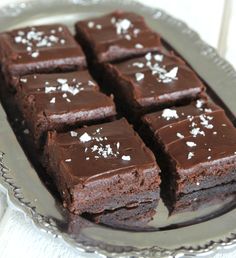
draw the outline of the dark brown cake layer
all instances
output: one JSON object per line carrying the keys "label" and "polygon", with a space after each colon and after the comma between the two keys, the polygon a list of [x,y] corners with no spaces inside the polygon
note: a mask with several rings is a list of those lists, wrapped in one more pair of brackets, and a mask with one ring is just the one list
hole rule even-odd
{"label": "dark brown cake layer", "polygon": [[132,57],[152,51],[156,51],[162,47],[159,35],[151,30],[146,24],[143,17],[137,14],[128,12],[117,11],[101,17],[80,21],[76,23],[76,27],[77,39],[83,47],[88,59],[92,59],[99,62],[117,61],[126,58]]}
{"label": "dark brown cake layer", "polygon": [[38,147],[40,147],[42,138],[48,130],[64,131],[69,130],[71,127],[84,125],[113,119],[116,114],[115,106],[112,99],[99,91],[99,87],[92,79],[87,71],[80,71],[76,72],[59,74],[38,74],[22,76],[16,85],[17,90],[16,99],[18,106],[22,113],[33,136],[35,142]]}
{"label": "dark brown cake layer", "polygon": [[[125,103],[129,107],[130,111],[128,115],[138,116],[145,113],[165,107],[171,106],[188,102],[201,96],[205,92],[205,87],[201,81],[193,71],[179,58],[172,54],[166,55],[161,52],[153,54],[149,53],[142,57],[130,59],[130,60],[114,64],[103,64],[104,76],[104,82],[106,85],[107,90],[113,92],[118,99],[118,102]],[[114,83],[109,83],[111,81]]]}
{"label": "dark brown cake layer", "polygon": [[[155,148],[163,151],[164,155],[162,162],[163,174],[163,192],[167,193],[170,192],[168,199],[177,200],[180,195],[222,184],[228,183],[236,180],[236,130],[225,114],[224,111],[211,103],[207,104],[197,102],[195,109],[193,104],[187,107],[179,107],[175,109],[167,109],[163,110],[161,116],[159,112],[144,116],[143,121],[145,125],[145,129],[152,135],[152,139],[159,148]],[[157,123],[163,119],[167,122]]]}
{"label": "dark brown cake layer", "polygon": [[151,151],[145,145],[124,118],[116,121],[100,125],[96,125],[80,129],[66,133],[60,133],[52,132],[48,134],[48,139],[45,153],[47,157],[49,170],[61,194],[64,201],[64,205],[72,212],[77,213],[85,213],[83,212],[98,213],[107,210],[111,210],[122,207],[129,207],[136,206],[140,203],[155,200],[159,198],[158,192],[160,181],[159,174],[160,170]]}
{"label": "dark brown cake layer", "polygon": [[85,56],[80,47],[76,42],[66,26],[59,24],[55,24],[53,25],[47,25],[27,27],[5,32],[0,34],[0,61],[2,72],[7,83],[14,84],[14,78],[18,76],[35,73],[46,73],[60,71],[64,71],[82,69],[86,68],[86,61]]}
{"label": "dark brown cake layer", "polygon": [[[225,204],[228,202],[229,206],[235,203],[236,193],[236,185],[235,181],[230,183],[221,185],[210,188],[197,191],[193,192],[194,193],[185,194],[179,197],[179,198],[176,202],[172,207],[167,207],[170,208],[171,215],[175,214],[192,211],[195,211],[201,208],[208,207],[214,205]],[[221,212],[224,212],[224,209],[222,209]]]}

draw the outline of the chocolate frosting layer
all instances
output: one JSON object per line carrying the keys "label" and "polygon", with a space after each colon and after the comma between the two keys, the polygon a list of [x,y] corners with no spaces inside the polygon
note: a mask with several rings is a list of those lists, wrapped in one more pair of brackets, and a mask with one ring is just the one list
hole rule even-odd
{"label": "chocolate frosting layer", "polygon": [[170,125],[186,119],[189,117],[199,116],[199,115],[212,112],[213,111],[218,110],[221,108],[220,107],[213,103],[203,99],[191,102],[189,105],[174,107],[173,107],[159,111],[144,115],[142,119],[145,124],[147,124],[154,133],[159,129],[168,125]]}
{"label": "chocolate frosting layer", "polygon": [[[188,169],[201,164],[206,163],[212,164],[216,161],[222,160],[224,165],[224,158],[232,158],[236,159],[236,130],[225,114],[223,110],[219,110],[208,114],[199,116],[172,125],[172,128],[166,129],[164,128],[160,130],[160,137],[165,144],[167,153],[175,160],[178,169],[185,169],[180,172],[187,174],[189,173]],[[176,133],[177,139],[173,138]],[[223,170],[226,168],[219,168]]]}
{"label": "chocolate frosting layer", "polygon": [[[80,111],[83,116],[86,111],[92,111],[99,108],[110,109],[110,115],[115,115],[115,106],[111,98],[100,92],[97,84],[93,80],[87,71],[79,71],[77,72],[58,74],[39,74],[23,76],[19,79],[19,83],[17,87],[19,92],[18,95],[25,99],[25,102],[31,107],[30,109],[40,116],[40,114],[45,114],[49,120],[49,115],[52,119],[56,119],[56,117],[64,114],[69,115]],[[68,116],[64,119],[62,115],[61,120],[70,119]],[[99,112],[106,113],[106,110],[99,110]],[[96,114],[100,116],[102,115]]]}
{"label": "chocolate frosting layer", "polygon": [[91,181],[105,178],[122,173],[127,173],[131,171],[141,171],[147,169],[155,169],[159,170],[156,164],[154,156],[124,118],[116,121],[100,125],[96,125],[87,127],[66,133],[62,133],[58,134],[54,132],[49,132],[47,147],[50,151],[50,156],[55,158],[55,163],[59,163],[59,167],[68,174],[68,177],[73,178],[74,183],[79,182],[83,183]]}
{"label": "chocolate frosting layer", "polygon": [[99,87],[92,79],[88,71],[77,71],[77,72],[54,74],[40,74],[28,75],[20,77],[16,86],[17,91],[16,100],[21,111],[22,112],[37,145],[40,143],[41,136],[49,130],[65,131],[74,126],[80,126],[97,122],[101,122],[105,120],[109,120],[114,118],[116,114],[116,110],[115,105],[111,97],[109,97],[99,91]]}
{"label": "chocolate frosting layer", "polygon": [[77,36],[78,39],[87,51],[92,51],[94,58],[100,62],[109,61],[114,61],[138,55],[150,51],[160,50],[161,44],[159,35],[151,30],[146,24],[144,18],[134,13],[117,11],[101,17],[80,21],[76,24]]}
{"label": "chocolate frosting layer", "polygon": [[84,68],[86,64],[85,56],[80,47],[76,42],[66,26],[59,24],[52,25],[35,26],[18,29],[0,34],[0,53],[2,68],[4,72],[10,76],[22,75],[37,72],[48,72],[58,70],[64,70],[76,68]]}

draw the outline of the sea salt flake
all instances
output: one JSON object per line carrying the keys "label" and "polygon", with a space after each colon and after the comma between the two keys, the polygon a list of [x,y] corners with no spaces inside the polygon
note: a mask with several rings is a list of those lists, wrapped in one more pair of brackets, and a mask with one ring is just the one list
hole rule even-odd
{"label": "sea salt flake", "polygon": [[68,98],[66,98],[66,101],[70,103],[72,101]]}
{"label": "sea salt flake", "polygon": [[202,100],[197,100],[196,103],[196,107],[199,109],[201,109],[204,103],[204,101]]}
{"label": "sea salt flake", "polygon": [[54,104],[56,102],[56,98],[54,96],[50,101],[50,103]]}
{"label": "sea salt flake", "polygon": [[132,64],[134,67],[143,68],[144,66],[144,64],[140,62],[136,62]]}
{"label": "sea salt flake", "polygon": [[39,52],[37,50],[36,52],[34,52],[30,55],[34,58],[37,58],[39,56]]}
{"label": "sea salt flake", "polygon": [[198,136],[196,135],[201,135],[205,136],[205,132],[200,130],[200,128],[193,128],[190,132],[193,136],[194,137]]}
{"label": "sea salt flake", "polygon": [[169,72],[165,74],[165,77],[172,79],[176,79],[176,78],[178,71],[178,67],[173,67],[175,68],[172,68]]}
{"label": "sea salt flake", "polygon": [[187,143],[186,141],[186,145],[191,148],[197,146],[196,143],[189,141]]}
{"label": "sea salt flake", "polygon": [[20,82],[25,83],[27,83],[27,78],[20,78]]}
{"label": "sea salt flake", "polygon": [[205,126],[207,129],[213,129],[215,127],[211,124],[209,124]]}
{"label": "sea salt flake", "polygon": [[136,28],[133,30],[134,35],[135,34],[136,35],[140,33],[140,29]]}
{"label": "sea salt flake", "polygon": [[157,62],[162,62],[163,60],[163,55],[157,54],[156,55],[155,53],[154,58]]}
{"label": "sea salt flake", "polygon": [[196,182],[196,185],[199,186],[200,184],[200,182]]}
{"label": "sea salt flake", "polygon": [[122,160],[129,161],[131,160],[131,157],[128,155],[123,155],[122,158]]}
{"label": "sea salt flake", "polygon": [[94,22],[90,21],[91,22],[87,22],[89,23],[87,24],[89,28],[93,28],[94,26]]}
{"label": "sea salt flake", "polygon": [[207,159],[210,160],[211,158],[211,156],[208,156]]}
{"label": "sea salt flake", "polygon": [[14,40],[15,40],[16,43],[20,43],[22,41],[22,37],[20,36],[16,36]]}
{"label": "sea salt flake", "polygon": [[96,25],[96,29],[101,30],[102,29],[102,25],[98,24]]}
{"label": "sea salt flake", "polygon": [[23,31],[18,31],[17,34],[21,36],[24,36],[25,34],[25,32]]}
{"label": "sea salt flake", "polygon": [[95,83],[93,81],[89,80],[88,83],[89,86],[95,86]]}
{"label": "sea salt flake", "polygon": [[89,160],[91,158],[87,157],[86,156],[86,160]]}
{"label": "sea salt flake", "polygon": [[111,23],[114,24],[116,23],[116,18],[114,17],[111,18]]}
{"label": "sea salt flake", "polygon": [[67,83],[68,80],[67,79],[59,78],[57,80],[58,83],[63,84]]}
{"label": "sea salt flake", "polygon": [[171,119],[178,119],[179,117],[176,110],[172,109],[164,109],[163,114],[162,112],[162,117],[166,119],[167,121]]}
{"label": "sea salt flake", "polygon": [[84,134],[80,136],[80,141],[83,142],[87,142],[91,140],[92,138],[89,134],[85,132]]}
{"label": "sea salt flake", "polygon": [[135,48],[140,49],[144,48],[143,47],[143,45],[138,43],[136,45],[135,43]]}
{"label": "sea salt flake", "polygon": [[96,152],[94,151],[98,150],[98,147],[99,146],[95,145],[91,147],[92,152]]}
{"label": "sea salt flake", "polygon": [[189,152],[188,155],[188,160],[190,160],[193,156],[194,158],[194,153],[193,152]]}
{"label": "sea salt flake", "polygon": [[137,73],[135,74],[136,80],[136,81],[140,81],[140,80],[144,79],[144,74],[142,73]]}
{"label": "sea salt flake", "polygon": [[176,134],[178,138],[183,139],[184,137],[185,136],[180,133],[178,133]]}
{"label": "sea salt flake", "polygon": [[71,162],[71,159],[66,159],[65,162]]}
{"label": "sea salt flake", "polygon": [[125,35],[125,39],[129,40],[130,41],[132,39],[130,35],[126,34],[128,35]]}
{"label": "sea salt flake", "polygon": [[56,87],[52,86],[46,86],[45,89],[45,93],[49,93],[55,91],[56,91]]}
{"label": "sea salt flake", "polygon": [[119,20],[115,23],[116,29],[117,34],[126,33],[129,28],[130,28],[131,24],[131,22],[127,19],[121,19],[123,20]]}
{"label": "sea salt flake", "polygon": [[150,61],[152,58],[152,56],[150,52],[145,55],[146,60]]}
{"label": "sea salt flake", "polygon": [[72,137],[77,137],[78,133],[74,131],[70,131],[71,138]]}
{"label": "sea salt flake", "polygon": [[50,41],[55,43],[58,42],[58,37],[54,36],[55,35],[50,35],[49,38]]}

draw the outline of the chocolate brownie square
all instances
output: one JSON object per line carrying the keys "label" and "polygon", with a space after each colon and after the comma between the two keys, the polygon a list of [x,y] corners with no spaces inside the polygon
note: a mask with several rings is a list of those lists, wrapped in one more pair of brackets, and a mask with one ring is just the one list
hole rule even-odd
{"label": "chocolate brownie square", "polygon": [[15,76],[20,76],[35,73],[47,73],[51,72],[84,69],[86,66],[86,61],[85,56],[80,47],[74,39],[67,27],[61,24],[54,24],[52,25],[32,26],[13,30],[8,32],[4,32],[0,34],[0,62],[3,76],[8,83],[13,84]]}
{"label": "chocolate brownie square", "polygon": [[106,86],[111,91],[115,94],[120,102],[124,102],[128,105],[132,115],[137,116],[148,112],[157,110],[166,107],[185,103],[202,96],[205,90],[205,87],[194,71],[187,66],[182,59],[179,58],[172,54],[167,55],[161,52],[156,53],[147,53],[144,57],[134,58],[123,62],[112,64],[103,64],[104,76],[104,82],[112,81],[114,83]]}
{"label": "chocolate brownie square", "polygon": [[[169,122],[173,117],[180,121],[172,122],[168,125],[156,126],[158,124],[153,115],[147,118],[147,114],[142,120],[146,125],[156,145],[163,151],[162,164],[161,163],[164,189],[168,192],[172,201],[176,201],[181,195],[231,182],[236,180],[236,129],[229,120],[222,109],[216,107],[215,111],[212,107],[210,109],[201,108],[204,113],[198,115],[191,113],[184,119],[180,119],[179,113],[175,110],[165,109],[161,116]],[[160,120],[160,117],[156,116],[156,120]]]}
{"label": "chocolate brownie square", "polygon": [[137,14],[129,12],[117,11],[101,17],[80,21],[76,23],[76,37],[82,46],[86,54],[88,59],[93,59],[99,62],[115,61],[136,56],[142,54],[160,49],[162,47],[159,35],[151,30],[146,24],[143,17]]}
{"label": "chocolate brownie square", "polygon": [[108,123],[91,126],[64,133],[49,132],[47,142],[45,149],[45,155],[48,165],[49,174],[51,175],[61,195],[65,205],[71,212],[79,214],[84,212],[93,213],[99,213],[105,210],[111,210],[123,207],[134,207],[141,203],[159,199],[160,170],[155,160],[153,153],[146,147],[141,139],[135,132],[125,119],[121,119]]}
{"label": "chocolate brownie square", "polygon": [[112,99],[99,91],[99,87],[92,79],[87,70],[81,71],[58,74],[38,74],[21,76],[16,86],[17,90],[16,99],[18,106],[24,117],[31,133],[37,146],[40,147],[43,137],[48,130],[64,131],[72,127],[79,126],[104,121],[108,121],[112,119],[116,116],[116,112],[114,103]]}

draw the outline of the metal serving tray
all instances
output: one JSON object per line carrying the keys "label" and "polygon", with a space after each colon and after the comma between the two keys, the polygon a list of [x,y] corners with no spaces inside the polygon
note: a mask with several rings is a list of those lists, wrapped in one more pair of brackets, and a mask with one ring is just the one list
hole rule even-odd
{"label": "metal serving tray", "polygon": [[[6,154],[1,157],[0,186],[7,194],[11,203],[17,208],[29,216],[38,228],[59,237],[73,248],[77,248],[86,252],[92,252],[101,254],[111,257],[120,255],[125,256],[189,256],[208,254],[218,249],[226,249],[235,245],[236,241],[236,222],[235,195],[231,196],[211,205],[206,205],[194,211],[187,211],[169,216],[162,202],[158,205],[156,214],[148,226],[134,229],[122,229],[96,224],[83,218],[71,219],[58,201],[45,186],[23,152],[7,120],[3,109],[0,105],[0,150]],[[73,30],[73,23],[78,20],[110,12],[116,9],[123,9],[129,11],[134,11],[143,15],[150,26],[161,34],[165,40],[173,46],[179,54],[185,58],[188,62],[211,88],[212,92],[218,95],[227,107],[228,113],[232,118],[236,113],[236,72],[225,60],[218,56],[217,52],[200,39],[198,35],[182,22],[168,15],[161,10],[146,7],[132,1],[78,0],[58,0],[36,1],[29,0],[27,1],[17,1],[13,4],[5,6],[0,10],[0,19],[1,31],[7,30],[28,25],[34,25],[58,22],[63,22]]]}

